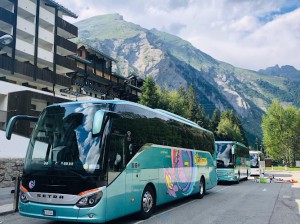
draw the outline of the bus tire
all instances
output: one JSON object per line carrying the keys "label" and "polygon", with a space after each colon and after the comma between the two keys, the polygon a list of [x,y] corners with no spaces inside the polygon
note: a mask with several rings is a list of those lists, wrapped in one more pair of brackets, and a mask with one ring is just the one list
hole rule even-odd
{"label": "bus tire", "polygon": [[237,184],[241,183],[240,182],[240,172],[238,172],[238,175],[236,183]]}
{"label": "bus tire", "polygon": [[199,183],[199,193],[195,195],[197,197],[195,198],[202,199],[204,197],[205,191],[205,178],[202,176]]}
{"label": "bus tire", "polygon": [[140,219],[147,219],[152,216],[153,213],[155,209],[156,202],[156,198],[153,187],[152,187],[149,185],[147,185],[144,190],[142,195],[141,202],[141,209],[139,215]]}
{"label": "bus tire", "polygon": [[248,171],[247,169],[247,173],[246,180],[248,180],[248,175],[249,177]]}

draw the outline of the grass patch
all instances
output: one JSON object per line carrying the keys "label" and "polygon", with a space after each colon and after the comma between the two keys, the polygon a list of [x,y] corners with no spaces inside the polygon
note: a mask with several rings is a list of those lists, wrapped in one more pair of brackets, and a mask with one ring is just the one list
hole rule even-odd
{"label": "grass patch", "polygon": [[[273,166],[273,170],[284,171],[285,171],[285,167],[283,166]],[[300,171],[300,167],[287,167],[287,171]],[[272,170],[272,167],[266,167],[266,170]]]}

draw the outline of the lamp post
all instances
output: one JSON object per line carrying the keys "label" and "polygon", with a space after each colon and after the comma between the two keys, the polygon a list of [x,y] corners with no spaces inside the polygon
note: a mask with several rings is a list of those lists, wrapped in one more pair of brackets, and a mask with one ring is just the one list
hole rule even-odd
{"label": "lamp post", "polygon": [[13,41],[13,37],[11,35],[7,34],[6,34],[0,37],[0,50],[1,50],[7,45],[8,45]]}

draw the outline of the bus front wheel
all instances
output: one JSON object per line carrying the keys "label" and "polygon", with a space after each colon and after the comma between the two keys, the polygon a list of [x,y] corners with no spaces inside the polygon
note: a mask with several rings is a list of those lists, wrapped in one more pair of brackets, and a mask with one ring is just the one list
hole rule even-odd
{"label": "bus front wheel", "polygon": [[205,181],[204,177],[201,177],[199,185],[199,192],[200,193],[196,194],[196,198],[201,199],[204,197],[205,191]]}
{"label": "bus front wheel", "polygon": [[144,190],[142,196],[141,201],[141,205],[140,218],[142,219],[146,219],[150,217],[153,213],[155,208],[156,202],[155,194],[153,188],[149,185],[147,185]]}

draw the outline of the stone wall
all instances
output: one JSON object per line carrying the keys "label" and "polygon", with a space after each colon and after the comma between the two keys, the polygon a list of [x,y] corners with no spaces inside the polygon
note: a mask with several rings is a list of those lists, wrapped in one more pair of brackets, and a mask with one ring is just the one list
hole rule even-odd
{"label": "stone wall", "polygon": [[12,180],[13,177],[15,177],[19,176],[20,172],[22,172],[24,163],[24,159],[6,159],[0,158],[0,188],[7,187],[14,187],[15,185],[15,181]]}

